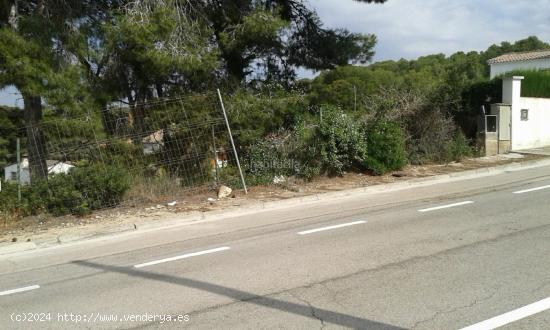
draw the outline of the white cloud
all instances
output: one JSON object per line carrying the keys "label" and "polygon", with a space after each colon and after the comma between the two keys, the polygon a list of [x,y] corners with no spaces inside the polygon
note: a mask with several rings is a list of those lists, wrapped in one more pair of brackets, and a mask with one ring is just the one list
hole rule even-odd
{"label": "white cloud", "polygon": [[438,0],[390,0],[385,4],[381,5],[358,3],[351,0],[311,0],[311,5],[316,8],[322,20],[330,27],[344,27],[354,32],[373,33],[379,37],[376,60],[405,58],[409,59],[428,54],[441,53],[449,54],[459,51],[483,50],[495,43],[518,40],[534,34],[544,41],[550,41],[550,11],[544,9],[550,8],[550,0],[456,0],[452,1]]}

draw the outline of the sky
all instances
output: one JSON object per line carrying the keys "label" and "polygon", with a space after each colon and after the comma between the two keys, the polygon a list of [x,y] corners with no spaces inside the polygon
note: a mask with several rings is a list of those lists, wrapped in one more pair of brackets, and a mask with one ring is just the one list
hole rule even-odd
{"label": "sky", "polygon": [[352,0],[310,0],[311,4],[328,27],[343,27],[353,32],[372,33],[378,36],[375,61],[390,59],[413,59],[423,55],[442,53],[449,55],[458,51],[485,50],[492,44],[504,41],[513,41],[534,35],[545,41],[550,43],[550,0],[389,0],[384,4],[369,4],[356,2]]}
{"label": "sky", "polygon": [[[484,50],[493,44],[505,41],[513,41],[534,35],[545,41],[550,43],[550,0],[397,0],[390,0],[382,5],[361,3],[350,0],[310,0],[310,5],[315,8],[325,25],[332,28],[346,28],[352,32],[372,33],[378,36],[378,44],[376,50],[375,61],[404,58],[413,59],[423,55],[442,53],[449,55],[458,51]],[[14,106],[22,106],[21,96],[11,87],[0,92],[0,104]]]}

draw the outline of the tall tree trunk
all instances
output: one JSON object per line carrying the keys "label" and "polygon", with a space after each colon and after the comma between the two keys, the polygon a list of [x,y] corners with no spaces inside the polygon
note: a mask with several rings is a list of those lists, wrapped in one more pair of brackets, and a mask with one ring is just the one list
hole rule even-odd
{"label": "tall tree trunk", "polygon": [[24,116],[26,124],[27,142],[27,148],[31,178],[31,180],[35,180],[46,179],[48,173],[46,159],[45,137],[40,126],[40,122],[42,118],[43,112],[41,100],[41,96],[34,96],[23,94],[24,104]]}
{"label": "tall tree trunk", "polygon": [[132,129],[133,137],[133,142],[136,144],[141,144],[142,140],[146,135],[147,130],[145,121],[146,113],[145,107],[146,91],[145,89],[137,89],[135,95],[133,105],[130,106],[130,108],[133,120],[133,131]]}
{"label": "tall tree trunk", "polygon": [[[27,148],[31,180],[47,179],[48,172],[46,158],[45,137],[39,125],[42,118],[42,108],[41,97],[23,92],[24,89],[16,86],[22,93],[24,104],[24,118],[26,126],[27,144]],[[14,31],[18,31],[19,10],[17,0],[15,0],[10,11],[9,24]],[[44,7],[44,0],[38,0],[37,13],[42,15]]]}

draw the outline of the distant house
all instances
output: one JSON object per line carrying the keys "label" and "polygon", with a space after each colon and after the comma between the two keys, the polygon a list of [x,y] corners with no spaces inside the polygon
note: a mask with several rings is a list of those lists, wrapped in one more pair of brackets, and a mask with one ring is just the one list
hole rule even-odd
{"label": "distant house", "polygon": [[[21,161],[20,174],[20,179],[23,184],[29,184],[30,182],[30,178],[29,163],[27,158],[25,158]],[[6,166],[4,169],[4,174],[5,182],[17,182],[17,164],[13,164]]]}
{"label": "distant house", "polygon": [[550,98],[524,97],[521,92],[522,86],[523,76],[504,77],[502,84],[502,103],[492,104],[489,112],[485,117],[485,150],[487,155],[491,155],[537,148],[550,147]]}
{"label": "distant house", "polygon": [[142,139],[143,149],[144,154],[152,154],[158,152],[164,144],[164,130],[159,130]]}
{"label": "distant house", "polygon": [[490,75],[491,79],[509,72],[520,70],[533,70],[550,69],[550,50],[537,51],[505,54],[489,60],[488,63],[490,66]]}
{"label": "distant house", "polygon": [[64,173],[65,174],[69,173],[69,171],[75,166],[73,165],[72,165],[68,162],[64,162],[53,160],[48,160],[46,161],[48,168],[48,174],[51,175]]}
{"label": "distant house", "polygon": [[[48,174],[53,175],[63,173],[69,173],[70,169],[74,167],[74,166],[67,162],[62,162],[54,160],[47,160],[46,164],[48,168]],[[21,183],[26,185],[31,183],[29,164],[28,158],[23,158],[21,162],[20,171],[20,177]],[[4,177],[6,182],[17,182],[17,164],[12,164],[4,167]]]}

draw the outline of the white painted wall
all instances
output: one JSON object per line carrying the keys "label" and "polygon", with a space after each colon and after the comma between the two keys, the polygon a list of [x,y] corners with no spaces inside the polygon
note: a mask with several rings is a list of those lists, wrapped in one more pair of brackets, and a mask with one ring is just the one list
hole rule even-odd
{"label": "white painted wall", "polygon": [[[524,77],[518,76],[504,78],[502,88],[503,94],[503,98],[502,102],[511,105],[511,151],[550,146],[550,99],[542,98],[531,98],[521,97],[521,84]],[[528,109],[528,120],[521,120],[521,113],[523,109]]]}
{"label": "white painted wall", "polygon": [[539,59],[535,60],[523,61],[512,62],[491,64],[490,67],[490,75],[491,79],[502,74],[516,70],[527,70],[550,69],[550,58],[545,59]]}
{"label": "white painted wall", "polygon": [[[66,163],[60,162],[53,165],[48,168],[48,174],[53,175],[63,173],[69,173],[74,166]],[[20,176],[22,184],[30,184],[31,180],[29,168],[29,163],[27,158],[23,158],[21,163]],[[4,168],[4,180],[7,182],[15,182],[15,180],[12,180],[12,173],[17,173],[17,164],[13,164]]]}
{"label": "white painted wall", "polygon": [[[540,98],[530,98],[520,97],[518,105],[512,108],[512,150],[518,150],[550,146],[550,99]],[[527,121],[521,121],[521,109],[528,109],[529,117]]]}
{"label": "white painted wall", "polygon": [[[12,172],[17,174],[17,166],[18,165],[14,164],[4,168],[4,177],[6,182],[16,182],[16,180],[11,180]],[[30,173],[28,167],[26,168],[21,168],[20,171],[20,176],[22,184],[30,184]]]}

